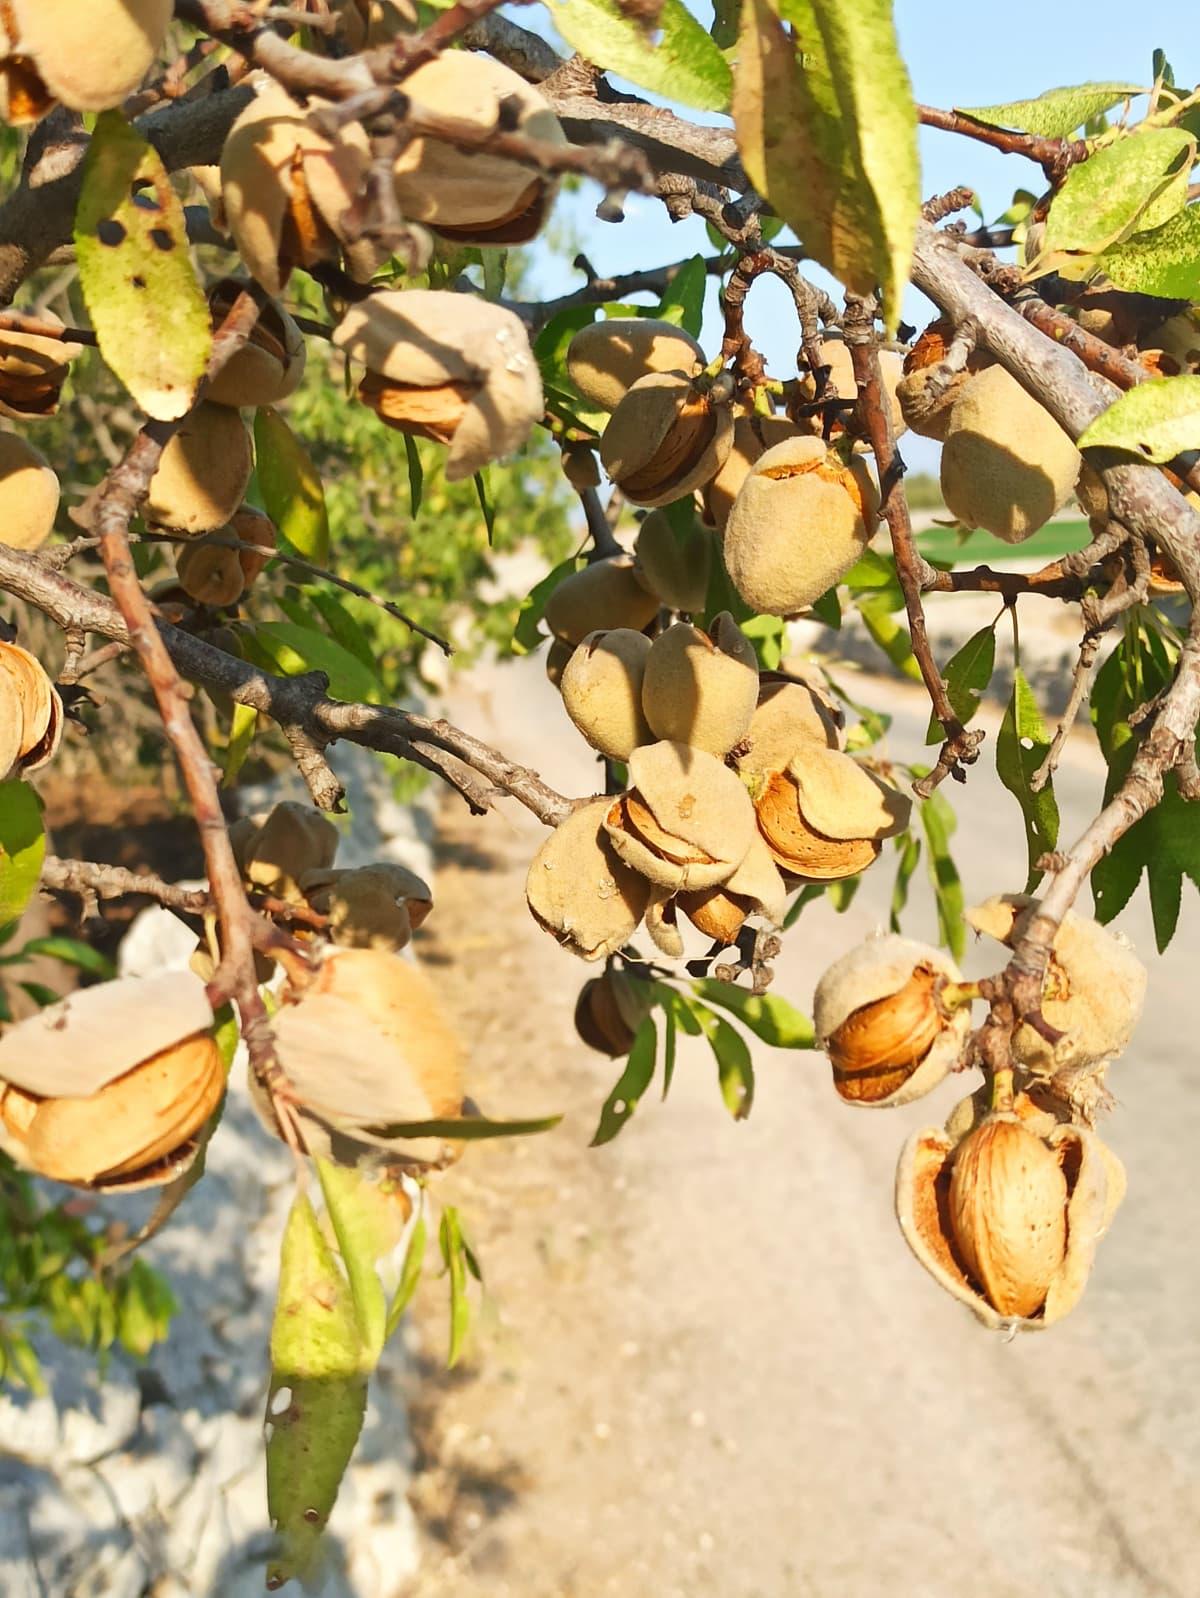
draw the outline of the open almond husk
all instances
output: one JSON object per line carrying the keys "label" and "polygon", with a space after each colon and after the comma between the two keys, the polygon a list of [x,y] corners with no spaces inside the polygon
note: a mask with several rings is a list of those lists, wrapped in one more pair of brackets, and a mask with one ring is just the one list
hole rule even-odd
{"label": "open almond husk", "polygon": [[526,882],[527,904],[535,920],[564,946],[585,960],[597,960],[617,951],[634,933],[645,914],[651,889],[647,880],[624,863],[602,827],[611,802],[603,797],[578,806],[541,845],[530,865]]}
{"label": "open almond husk", "polygon": [[[55,338],[22,332],[18,327],[0,331],[0,414],[17,419],[43,419],[57,413],[61,391],[73,359],[81,353],[82,345]],[[54,313],[47,310],[31,316],[32,322],[61,330],[66,326]]]}
{"label": "open almond husk", "polygon": [[19,549],[35,549],[41,546],[54,530],[61,494],[59,479],[43,455],[18,434],[0,432],[0,543]]}
{"label": "open almond husk", "polygon": [[[1041,1138],[1014,1115],[992,1115],[957,1143],[940,1128],[916,1132],[903,1147],[897,1171],[895,1201],[900,1229],[917,1259],[942,1287],[993,1330],[1041,1330],[1074,1309],[1085,1288],[1097,1246],[1124,1194],[1124,1170],[1095,1134],[1079,1126],[1059,1125]],[[955,1163],[964,1161],[955,1184]]]}
{"label": "open almond husk", "polygon": [[[15,690],[19,704],[20,720],[15,761],[24,774],[38,770],[52,758],[61,742],[64,714],[61,698],[45,670],[32,654],[15,644],[0,641],[0,670]],[[5,695],[5,714],[12,716],[12,695]],[[11,723],[6,729],[3,740],[6,749],[11,742]]]}
{"label": "open almond husk", "polygon": [[380,862],[363,867],[340,870],[333,868],[305,872],[300,878],[300,886],[312,908],[329,917],[328,937],[335,946],[398,952],[409,943],[413,931],[422,924],[432,908],[431,889],[419,876],[396,862]]}
{"label": "open almond husk", "polygon": [[910,801],[850,756],[817,743],[814,739],[790,762],[785,772],[769,773],[755,786],[754,805],[758,826],[777,864],[788,876],[811,881],[832,881],[858,874],[877,859],[884,839],[904,830],[911,808]]}
{"label": "open almond husk", "polygon": [[688,494],[714,477],[731,451],[734,421],[728,404],[719,402],[682,372],[654,372],[636,381],[616,406],[600,440],[600,460],[606,471],[632,504],[651,507],[665,505]]}
{"label": "open almond husk", "polygon": [[200,1132],[215,1111],[225,1090],[225,1072],[211,1032],[212,1015],[202,983],[188,972],[173,972],[147,978],[123,979],[83,989],[10,1028],[0,1040],[0,1146],[25,1167],[47,1177],[81,1187],[120,1191],[163,1184],[185,1171],[198,1150]]}
{"label": "open almond husk", "polygon": [[633,750],[628,763],[630,790],[605,804],[604,831],[620,859],[651,883],[673,892],[713,887],[728,880],[745,858],[754,836],[754,812],[747,792],[733,773],[712,755],[676,742],[662,741]]}
{"label": "open almond husk", "polygon": [[756,833],[742,862],[724,883],[708,889],[679,893],[675,902],[696,928],[705,935],[722,944],[731,944],[749,916],[758,916],[773,926],[780,926],[784,920],[787,888],[762,837]]}
{"label": "open almond husk", "polygon": [[[248,337],[208,385],[204,396],[214,403],[237,409],[273,405],[296,390],[304,374],[306,354],[304,339],[298,325],[284,307],[273,299],[261,304],[258,317]],[[247,285],[237,278],[223,278],[209,289],[208,300],[214,329],[220,326]]]}
{"label": "open almond husk", "polygon": [[651,1009],[651,983],[631,977],[623,971],[611,967],[599,976],[589,979],[580,990],[574,1014],[576,1030],[583,1042],[593,1049],[614,1058],[627,1054],[632,1046],[639,1026]]}

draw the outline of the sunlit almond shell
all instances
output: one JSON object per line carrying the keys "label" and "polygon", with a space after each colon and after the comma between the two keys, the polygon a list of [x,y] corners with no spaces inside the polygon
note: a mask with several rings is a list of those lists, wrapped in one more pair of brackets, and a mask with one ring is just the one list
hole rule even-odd
{"label": "sunlit almond shell", "polygon": [[785,913],[787,888],[769,850],[760,834],[756,830],[745,857],[727,881],[720,886],[697,893],[683,893],[678,896],[679,906],[698,929],[707,936],[724,943],[731,943],[749,915],[759,915],[771,925],[781,926]]}
{"label": "sunlit almond shell", "polygon": [[188,971],[173,971],[149,977],[124,978],[81,989],[9,1028],[0,1039],[0,1079],[36,1096],[47,1098],[86,1098],[129,1071],[132,1066],[211,1026],[212,1012],[202,983]]}
{"label": "sunlit almond shell", "polygon": [[368,372],[359,386],[358,397],[383,421],[398,431],[446,445],[451,443],[481,385],[477,382],[454,381],[427,388],[404,385]]}
{"label": "sunlit almond shell", "polygon": [[422,922],[432,907],[430,888],[419,878],[400,865],[380,864],[342,871],[331,870],[304,873],[299,883],[313,908],[330,917],[327,935],[334,944],[341,947],[398,951],[410,942],[412,930]]}
{"label": "sunlit almond shell", "polygon": [[17,689],[21,707],[21,732],[18,752],[22,765],[27,767],[31,760],[41,765],[46,757],[43,747],[49,733],[56,742],[60,735],[62,715],[61,701],[48,675],[34,655],[17,645],[0,641],[0,668]]}
{"label": "sunlit almond shell", "polygon": [[601,826],[611,801],[601,798],[576,808],[543,843],[531,862],[526,882],[527,903],[536,921],[561,943],[585,960],[599,959],[619,949],[633,934],[643,917],[649,895],[649,882],[623,863]]}
{"label": "sunlit almond shell", "polygon": [[18,760],[24,727],[22,696],[15,680],[6,672],[0,672],[0,780],[6,778]]}
{"label": "sunlit almond shell", "polygon": [[586,400],[599,408],[612,412],[635,382],[652,373],[678,371],[689,377],[706,363],[702,348],[689,334],[673,324],[651,318],[614,318],[593,322],[578,331],[569,343],[566,360],[569,377]]}
{"label": "sunlit almond shell", "polygon": [[795,785],[804,819],[815,830],[834,839],[887,838],[905,829],[911,812],[911,801],[849,755],[812,742],[791,760],[786,773]]}
{"label": "sunlit almond shell", "polygon": [[754,812],[747,793],[733,773],[711,755],[674,742],[663,741],[634,750],[629,761],[630,792],[610,805],[604,828],[621,859],[655,883],[674,891],[710,887],[727,880],[745,857],[754,834]]}
{"label": "sunlit almond shell", "polygon": [[680,959],[684,952],[684,943],[677,924],[676,901],[670,890],[652,886],[645,917],[645,926],[647,934],[658,951],[669,959]]}
{"label": "sunlit almond shell", "polygon": [[[820,346],[821,365],[828,369],[822,399],[835,398],[857,404],[858,394],[850,348],[843,340],[831,337],[823,340]],[[884,391],[889,397],[894,434],[898,436],[906,430],[905,419],[896,396],[897,385],[902,375],[902,358],[896,351],[880,350],[878,354]],[[825,419],[818,413],[803,419],[802,426],[816,433],[836,437],[845,431],[849,411],[835,413],[831,432],[825,433]],[[806,371],[797,382],[798,396],[808,402],[816,399],[816,377],[811,371]]]}
{"label": "sunlit almond shell", "polygon": [[216,530],[226,525],[240,506],[254,466],[248,432],[237,411],[204,400],[188,415],[165,447],[145,500],[144,513],[146,519],[188,537]]}
{"label": "sunlit almond shell", "polygon": [[798,429],[790,419],[784,416],[762,415],[756,414],[735,417],[730,451],[717,473],[702,489],[703,520],[720,534],[724,532],[732,506],[753,465],[766,450],[796,435]]}
{"label": "sunlit almond shell", "polygon": [[[50,417],[56,413],[62,387],[70,368],[70,361],[81,353],[82,345],[35,334],[24,333],[16,328],[0,331],[0,413],[18,419]],[[63,329],[64,323],[52,312],[30,313],[33,322]]]}
{"label": "sunlit almond shell", "polygon": [[[57,103],[42,80],[33,62],[24,56],[12,54],[0,61],[0,116],[6,124],[15,127],[29,126],[41,120]],[[0,45],[6,50],[11,49],[11,43],[0,22]]]}
{"label": "sunlit almond shell", "polygon": [[856,875],[874,862],[881,852],[882,842],[869,838],[846,840],[832,839],[809,826],[800,810],[798,789],[789,775],[776,773],[769,775],[755,797],[754,804],[758,827],[777,865],[790,876],[813,881],[833,881]]}

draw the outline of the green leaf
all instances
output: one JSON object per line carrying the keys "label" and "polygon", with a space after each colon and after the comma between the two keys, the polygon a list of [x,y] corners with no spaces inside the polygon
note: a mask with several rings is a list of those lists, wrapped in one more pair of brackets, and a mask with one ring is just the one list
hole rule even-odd
{"label": "green leaf", "polygon": [[256,410],[254,426],[257,482],[266,512],[272,518],[285,545],[302,558],[318,566],[327,566],[330,549],[329,525],[322,480],[305,447],[280,414],[270,406]]}
{"label": "green leaf", "polygon": [[668,1006],[664,1011],[664,1038],[662,1099],[666,1100],[672,1084],[676,1061],[678,1025],[674,1006]]}
{"label": "green leaf", "polygon": [[812,1021],[780,995],[772,992],[756,995],[731,983],[705,977],[691,982],[692,989],[701,999],[730,1011],[756,1036],[772,1047],[792,1049],[812,1048],[816,1039]]}
{"label": "green leaf", "polygon": [[816,599],[809,607],[813,617],[822,624],[834,630],[840,630],[842,618],[841,602],[837,585]]}
{"label": "green leaf", "polygon": [[[447,1365],[452,1368],[460,1357],[469,1325],[470,1311],[466,1280],[471,1261],[470,1253],[463,1234],[457,1209],[449,1205],[443,1211],[439,1232],[439,1243],[449,1278],[450,1290],[450,1337]],[[471,1274],[477,1275],[477,1269],[472,1269]]]}
{"label": "green leaf", "polygon": [[955,108],[960,114],[991,126],[1003,127],[1051,138],[1067,137],[1091,118],[1105,112],[1125,99],[1144,91],[1137,86],[1125,83],[1088,83],[1080,86],[1052,89],[1033,99],[995,105]]}
{"label": "green leaf", "polygon": [[1196,141],[1178,129],[1149,129],[1094,152],[1089,159],[1072,167],[1050,206],[1042,248],[1033,267],[1038,272],[1058,271],[1069,276],[1087,275],[1095,268],[1090,258],[1136,231],[1147,231],[1164,223],[1185,205],[1189,172],[1195,160]]}
{"label": "green leaf", "polygon": [[74,966],[103,980],[112,980],[117,974],[114,963],[100,951],[79,940],[64,936],[46,936],[29,940],[23,947],[22,956],[27,958],[36,955],[48,956]]}
{"label": "green leaf", "polygon": [[376,669],[376,653],[370,637],[347,607],[341,594],[326,587],[307,585],[302,589],[305,601],[317,610],[333,638],[374,673]]}
{"label": "green leaf", "polygon": [[728,108],[731,90],[731,71],[722,53],[702,24],[693,17],[681,0],[665,0],[656,22],[661,35],[657,44],[637,18],[625,15],[615,0],[566,0],[566,4],[548,4],[551,21],[568,44],[591,62],[665,98],[701,111],[722,112]]}
{"label": "green leaf", "polygon": [[352,1293],[321,1230],[306,1194],[300,1191],[293,1202],[282,1244],[280,1277],[270,1343],[272,1370],[267,1407],[267,1504],[277,1538],[277,1549],[267,1566],[268,1586],[312,1573],[322,1534],[362,1427],[367,1391],[363,1349]]}
{"label": "green leaf", "polygon": [[410,1122],[392,1123],[366,1128],[374,1136],[390,1139],[437,1138],[467,1141],[480,1141],[506,1137],[534,1135],[551,1130],[562,1121],[561,1113],[544,1117],[499,1121],[480,1116],[457,1118],[448,1117]]}
{"label": "green leaf", "polygon": [[[963,725],[968,724],[975,714],[993,673],[995,654],[995,634],[992,625],[979,630],[954,654],[943,669],[942,674],[953,710]],[[931,715],[925,744],[941,743],[944,735],[940,723]]]}
{"label": "green leaf", "polygon": [[39,881],[46,850],[41,803],[35,791],[24,781],[14,779],[0,782],[0,927],[16,922],[25,910]]}
{"label": "green leaf", "polygon": [[578,569],[578,556],[572,555],[557,564],[545,577],[540,580],[521,602],[510,643],[511,653],[521,656],[531,653],[545,643],[545,636],[537,629],[550,596],[560,583]]}
{"label": "green leaf", "polygon": [[657,1048],[657,1029],[652,1016],[646,1016],[639,1025],[623,1072],[602,1108],[599,1124],[589,1146],[595,1147],[611,1141],[621,1130],[634,1113],[640,1100],[649,1086],[654,1074]]}
{"label": "green leaf", "polygon": [[901,933],[901,915],[907,904],[910,882],[920,858],[922,840],[910,831],[896,840],[900,848],[900,858],[895,879],[889,913],[889,930],[895,933]]}
{"label": "green leaf", "polygon": [[365,1365],[373,1369],[384,1346],[387,1315],[385,1298],[376,1263],[393,1252],[407,1225],[407,1206],[398,1199],[395,1187],[369,1180],[364,1173],[317,1158],[315,1163],[325,1201],[349,1282]]}
{"label": "green leaf", "polygon": [[890,0],[777,0],[745,0],[732,110],[739,150],[750,179],[798,235],[809,254],[854,292],[868,294],[881,285],[887,328],[896,331],[921,200],[915,112],[909,80],[896,42]]}
{"label": "green leaf", "polygon": [[191,261],[182,206],[156,150],[114,110],[101,112],[87,146],[74,232],[81,289],[103,358],[147,415],[164,421],[180,418],[191,408],[211,353],[212,340],[209,308]]}
{"label": "green leaf", "polygon": [[702,327],[707,273],[703,257],[698,255],[683,264],[672,279],[663,295],[658,308],[658,317],[674,321],[695,338],[699,338]]}
{"label": "green leaf", "polygon": [[473,482],[485,525],[487,542],[490,548],[494,541],[495,521],[495,510],[490,488],[489,470],[485,467],[473,474]]}
{"label": "green leaf", "polygon": [[289,622],[254,623],[246,629],[245,638],[248,653],[264,656],[269,669],[288,677],[315,670],[323,671],[328,678],[330,696],[349,702],[378,699],[380,690],[377,678],[361,661],[324,633]]}
{"label": "green leaf", "polygon": [[1014,674],[1013,692],[997,736],[996,747],[996,768],[1002,784],[1016,797],[1023,814],[1027,839],[1029,870],[1025,891],[1032,892],[1043,874],[1034,866],[1038,858],[1056,846],[1059,827],[1059,814],[1051,780],[1036,794],[1030,789],[1030,779],[1043,761],[1050,745],[1050,737],[1030,687],[1022,671],[1018,667]]}
{"label": "green leaf", "polygon": [[715,43],[723,50],[731,49],[737,42],[740,18],[741,0],[714,0],[714,19],[710,30]]}
{"label": "green leaf", "polygon": [[748,1046],[740,1033],[723,1018],[695,1000],[693,1008],[712,1050],[717,1065],[720,1090],[726,1107],[735,1120],[748,1118],[753,1104],[755,1081],[752,1060]]}
{"label": "green leaf", "polygon": [[416,441],[411,435],[405,434],[404,439],[410,495],[410,512],[412,520],[416,521],[422,504],[424,472],[423,467]]}
{"label": "green leaf", "polygon": [[1137,233],[1127,240],[1106,250],[1093,265],[1108,275],[1116,287],[1159,297],[1192,299],[1200,297],[1200,207],[1191,204],[1157,229]]}
{"label": "green leaf", "polygon": [[422,1191],[418,1199],[419,1208],[407,1249],[399,1283],[389,1308],[385,1330],[385,1343],[394,1334],[414,1294],[423,1271],[427,1236],[427,1229],[424,1210],[424,1195]]}
{"label": "green leaf", "polygon": [[234,703],[222,777],[222,786],[229,787],[235,784],[250,750],[258,721],[258,713],[255,708],[239,703]]}
{"label": "green leaf", "polygon": [[858,600],[858,607],[869,634],[897,670],[916,681],[921,681],[920,669],[912,652],[910,635],[907,630],[894,620],[887,599],[881,595]]}
{"label": "green leaf", "polygon": [[927,868],[934,895],[940,942],[950,950],[956,960],[962,960],[966,947],[966,926],[963,918],[964,896],[961,880],[950,852],[949,840],[957,825],[957,819],[951,806],[940,792],[936,791],[918,807],[928,847]]}
{"label": "green leaf", "polygon": [[1152,379],[1138,385],[1120,396],[1088,426],[1078,441],[1081,448],[1109,447],[1133,452],[1156,464],[1165,464],[1182,452],[1200,448],[1200,376],[1184,375]]}

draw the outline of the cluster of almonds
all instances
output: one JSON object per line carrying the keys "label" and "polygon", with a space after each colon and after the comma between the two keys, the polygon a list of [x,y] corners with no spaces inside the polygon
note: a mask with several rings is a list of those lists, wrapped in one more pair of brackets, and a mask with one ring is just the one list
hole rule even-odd
{"label": "cluster of almonds", "polygon": [[[645,317],[595,322],[582,329],[568,346],[567,367],[574,385],[589,403],[611,414],[599,441],[599,461],[625,498],[637,506],[658,507],[694,493],[704,522],[718,535],[727,573],[741,598],[758,613],[792,617],[807,608],[851,569],[861,556],[876,526],[879,500],[874,481],[862,460],[829,447],[846,430],[843,422],[825,426],[820,412],[797,417],[757,412],[735,399],[727,376],[709,366],[697,341],[671,324]],[[858,397],[847,346],[832,337],[821,346],[822,403],[847,407]],[[898,355],[883,352],[885,386],[894,392],[900,376]],[[816,400],[816,375],[811,374],[796,388],[800,412]],[[893,396],[894,420],[904,426]]]}
{"label": "cluster of almonds", "polygon": [[[920,1263],[989,1326],[1045,1327],[1072,1309],[1083,1291],[1098,1242],[1125,1192],[1124,1169],[1092,1130],[1096,1112],[1109,1103],[1103,1081],[1108,1062],[1125,1050],[1140,1015],[1148,978],[1128,943],[1088,918],[1070,912],[1057,932],[1043,988],[1042,1015],[1061,1037],[1054,1043],[1025,1023],[1014,1033],[1015,1089],[1010,1102],[996,1103],[986,1087],[954,1108],[945,1126],[914,1133],[902,1151],[896,1181],[896,1209],[902,1232]],[[893,934],[870,939],[841,958],[822,975],[814,999],[814,1027],[832,1065],[835,1088],[845,1102],[866,1107],[896,1106],[920,1097],[965,1063],[974,991],[946,953]],[[1033,898],[998,896],[967,912],[969,924],[1012,948],[1038,907]]]}

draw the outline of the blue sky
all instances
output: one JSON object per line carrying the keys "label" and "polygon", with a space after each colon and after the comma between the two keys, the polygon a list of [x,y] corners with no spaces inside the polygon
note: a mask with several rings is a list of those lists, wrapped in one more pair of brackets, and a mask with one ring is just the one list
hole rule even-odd
{"label": "blue sky", "polygon": [[[1179,85],[1195,85],[1200,68],[1196,7],[1177,0],[1093,0],[1075,8],[1053,7],[1045,0],[1012,0],[994,7],[964,4],[962,0],[895,0],[896,26],[917,100],[941,107],[987,104],[1032,97],[1052,87],[1091,81],[1124,81],[1149,84],[1153,48],[1166,50]],[[610,275],[712,251],[700,222],[670,223],[659,201],[632,196],[622,225],[601,224],[593,217],[598,191],[591,187],[560,202],[560,214],[572,224],[597,272]],[[1021,157],[1004,155],[952,134],[921,130],[922,190],[926,196],[965,183],[977,189],[989,220],[1004,212],[1016,188],[1037,189],[1041,170]],[[778,377],[792,376],[797,335],[789,296],[773,279],[757,282],[747,302],[746,325]],[[567,259],[541,258],[535,275],[539,292],[565,293],[582,281]],[[913,440],[910,466],[929,470],[936,460],[936,447]],[[911,290],[905,314],[918,325],[928,318],[925,301]],[[714,302],[706,319],[705,345],[715,348],[720,336]],[[533,26],[538,7],[515,13],[524,26]],[[699,16],[707,15],[703,0],[687,0]]]}

